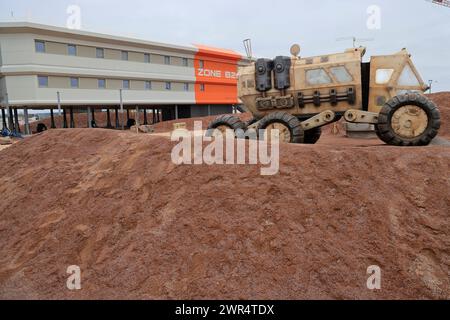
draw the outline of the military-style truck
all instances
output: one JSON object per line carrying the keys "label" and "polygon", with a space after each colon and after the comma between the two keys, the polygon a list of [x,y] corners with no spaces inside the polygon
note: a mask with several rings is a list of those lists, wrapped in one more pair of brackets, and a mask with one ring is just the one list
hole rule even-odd
{"label": "military-style truck", "polygon": [[248,122],[241,121],[238,117],[231,115],[220,116],[209,125],[209,131],[231,129],[241,132],[251,128],[269,130],[278,129],[280,138],[283,142],[315,144],[321,136],[321,127],[339,120],[342,116],[347,122],[373,124],[378,137],[387,144],[399,146],[415,146],[428,145],[437,134],[440,127],[440,114],[435,104],[422,94],[428,89],[414,65],[406,48],[392,55],[374,56],[367,62],[363,62],[363,57],[366,51],[363,47],[349,49],[342,53],[306,58],[299,57],[300,48],[297,44],[291,47],[291,57],[279,56],[274,59],[258,59],[250,65],[240,68],[238,82],[239,97],[248,111],[252,113],[253,119]]}

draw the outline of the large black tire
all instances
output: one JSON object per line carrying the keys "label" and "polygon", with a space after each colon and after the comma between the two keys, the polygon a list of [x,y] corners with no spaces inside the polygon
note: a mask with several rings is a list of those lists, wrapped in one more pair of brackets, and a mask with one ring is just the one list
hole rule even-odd
{"label": "large black tire", "polygon": [[[294,116],[285,112],[279,111],[277,112],[271,113],[265,116],[260,122],[258,126],[258,131],[262,129],[266,129],[270,124],[276,123],[280,123],[284,125],[289,129],[290,133],[290,143],[304,143],[304,132],[302,128],[299,120]],[[260,138],[264,139],[264,135]]]}
{"label": "large black tire", "polygon": [[47,126],[43,123],[38,123],[37,126],[37,132],[40,133],[42,132],[47,131]]}
{"label": "large black tire", "polygon": [[[377,125],[375,126],[377,135],[381,140],[388,144],[398,146],[421,146],[428,145],[436,136],[440,127],[440,115],[439,111],[433,102],[422,95],[415,93],[409,93],[396,96],[391,99],[385,104],[380,112]],[[428,121],[426,128],[420,135],[411,138],[402,136],[396,133],[393,127],[392,119],[395,112],[400,108],[405,106],[416,106],[424,111],[427,117]]]}
{"label": "large black tire", "polygon": [[129,128],[130,128],[136,124],[136,123],[135,119],[130,118],[130,119],[127,120],[127,124],[126,127]]}
{"label": "large black tire", "polygon": [[321,135],[322,132],[321,127],[317,127],[312,129],[304,131],[304,143],[307,144],[314,144],[320,139]]}
{"label": "large black tire", "polygon": [[241,129],[237,132],[236,136],[240,137],[240,136],[244,134],[246,128],[246,124],[243,122],[237,117],[232,115],[221,115],[212,121],[209,125],[206,134],[206,136],[210,137],[213,135],[214,129],[215,129],[221,126],[225,126],[231,129],[237,131],[235,130]]}

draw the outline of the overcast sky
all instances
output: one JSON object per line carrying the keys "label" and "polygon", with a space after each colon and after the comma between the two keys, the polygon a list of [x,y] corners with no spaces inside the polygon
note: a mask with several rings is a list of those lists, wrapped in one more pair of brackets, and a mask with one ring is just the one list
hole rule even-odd
{"label": "overcast sky", "polygon": [[[313,1],[297,0],[272,1],[266,0],[251,1],[237,0],[125,0],[96,1],[92,0],[0,0],[0,21],[29,21],[65,27],[69,16],[66,12],[69,5],[78,5],[81,9],[81,29],[91,31],[183,45],[196,43],[231,49],[244,53],[242,39],[252,38],[254,56],[273,57],[277,55],[288,55],[290,46],[294,43],[299,43],[302,48],[301,56],[310,56],[338,52],[352,46],[352,40],[337,41],[338,38],[354,36],[358,38],[375,39],[361,44],[368,47],[366,59],[371,55],[394,53],[405,47],[409,50],[417,67],[425,80],[432,79],[438,81],[434,86],[434,91],[450,91],[450,8],[439,6],[423,0],[317,0]],[[381,10],[380,21],[377,20],[377,11],[367,11],[373,4]]]}

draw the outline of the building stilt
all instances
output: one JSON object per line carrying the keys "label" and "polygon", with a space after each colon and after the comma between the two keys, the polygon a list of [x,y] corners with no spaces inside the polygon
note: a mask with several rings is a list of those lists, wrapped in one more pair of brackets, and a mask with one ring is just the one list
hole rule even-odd
{"label": "building stilt", "polygon": [[6,114],[5,109],[2,108],[1,110],[2,116],[2,129],[6,129],[7,127],[6,118]]}
{"label": "building stilt", "polygon": [[16,131],[19,133],[21,132],[19,123],[18,114],[18,109],[16,108],[14,108],[14,112],[15,126]]}
{"label": "building stilt", "polygon": [[147,114],[147,110],[145,106],[143,110],[144,118],[144,123],[142,124],[147,125],[148,125]]}
{"label": "building stilt", "polygon": [[74,116],[73,109],[74,108],[70,107],[70,128],[75,128]]}
{"label": "building stilt", "polygon": [[108,107],[106,111],[107,115],[107,122],[106,126],[108,129],[112,128],[110,114],[110,110]]}
{"label": "building stilt", "polygon": [[56,128],[55,122],[53,109],[51,107],[50,111],[51,119],[51,128],[54,129]]}
{"label": "building stilt", "polygon": [[67,128],[68,127],[67,124],[67,112],[66,108],[63,108],[63,128]]}
{"label": "building stilt", "polygon": [[130,121],[130,115],[128,107],[126,110],[127,120],[127,124],[129,119]]}
{"label": "building stilt", "polygon": [[14,124],[14,119],[13,112],[12,108],[9,108],[9,115],[8,119],[9,125],[9,129],[11,132],[15,131]]}
{"label": "building stilt", "polygon": [[92,116],[91,125],[94,129],[95,128],[97,127],[95,117],[95,108],[92,108],[91,112]]}
{"label": "building stilt", "polygon": [[26,106],[24,109],[24,120],[25,124],[24,127],[24,131],[26,135],[30,135],[31,133],[29,122],[28,108]]}
{"label": "building stilt", "polygon": [[119,129],[120,127],[119,116],[119,112],[117,106],[115,109],[115,125],[116,129]]}

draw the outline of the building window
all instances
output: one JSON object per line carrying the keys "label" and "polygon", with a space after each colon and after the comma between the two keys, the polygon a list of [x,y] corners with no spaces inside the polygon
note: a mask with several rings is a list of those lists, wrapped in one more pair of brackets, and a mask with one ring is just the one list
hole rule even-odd
{"label": "building window", "polygon": [[107,88],[106,87],[106,80],[104,79],[98,79],[98,88],[103,89]]}
{"label": "building window", "polygon": [[152,85],[151,81],[145,81],[145,88],[146,90],[150,90],[152,89]]}
{"label": "building window", "polygon": [[189,91],[189,83],[184,83],[184,91]]}
{"label": "building window", "polygon": [[130,80],[123,80],[122,88],[125,89],[130,89]]}
{"label": "building window", "polygon": [[79,86],[79,79],[74,77],[71,77],[70,80],[70,84],[71,88],[78,88]]}
{"label": "building window", "polygon": [[204,92],[205,90],[205,84],[200,84],[200,91]]}
{"label": "building window", "polygon": [[96,57],[99,58],[104,58],[104,49],[102,48],[96,48]]}
{"label": "building window", "polygon": [[167,90],[171,90],[171,82],[166,82],[165,85],[165,89]]}
{"label": "building window", "polygon": [[41,53],[45,53],[46,49],[45,51],[45,43],[44,41],[36,40],[35,43],[35,51]]}
{"label": "building window", "polygon": [[144,56],[144,62],[146,63],[150,63],[150,54],[149,53],[145,53]]}
{"label": "building window", "polygon": [[170,56],[165,56],[164,59],[164,61],[166,65],[170,65],[171,64],[171,60]]}
{"label": "building window", "polygon": [[39,87],[48,87],[48,77],[46,76],[38,76],[38,83]]}
{"label": "building window", "polygon": [[72,56],[76,56],[77,54],[77,49],[76,45],[70,44],[68,46],[68,55]]}
{"label": "building window", "polygon": [[204,61],[203,60],[199,60],[199,68],[204,69]]}
{"label": "building window", "polygon": [[127,61],[128,59],[128,52],[126,51],[122,51],[121,56],[122,56],[122,60]]}
{"label": "building window", "polygon": [[188,59],[187,58],[183,58],[182,61],[183,66],[187,67],[188,65]]}

